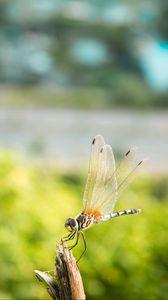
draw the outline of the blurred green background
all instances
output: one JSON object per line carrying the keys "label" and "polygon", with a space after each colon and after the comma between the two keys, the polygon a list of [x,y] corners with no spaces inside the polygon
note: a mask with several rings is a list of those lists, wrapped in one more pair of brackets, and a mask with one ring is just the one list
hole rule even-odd
{"label": "blurred green background", "polygon": [[[131,146],[138,145],[141,156],[150,156],[150,161],[144,171],[124,192],[117,204],[116,209],[142,208],[143,213],[136,216],[128,216],[100,224],[86,231],[87,251],[79,264],[87,297],[92,300],[113,299],[136,299],[167,300],[168,288],[168,241],[167,237],[168,223],[168,176],[167,172],[168,160],[168,35],[167,18],[168,6],[167,1],[114,1],[90,0],[86,1],[30,0],[0,0],[0,225],[0,299],[50,299],[44,287],[35,279],[33,269],[53,270],[54,265],[56,241],[67,234],[63,224],[69,216],[76,216],[82,209],[82,199],[88,167],[90,146],[93,137],[100,132],[108,143],[112,145],[117,162]],[[82,243],[72,252],[78,258],[82,250]]]}

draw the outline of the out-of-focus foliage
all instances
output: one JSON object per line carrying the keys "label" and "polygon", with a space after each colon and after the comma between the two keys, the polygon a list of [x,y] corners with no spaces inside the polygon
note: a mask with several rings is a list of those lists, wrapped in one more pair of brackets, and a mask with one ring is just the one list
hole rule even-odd
{"label": "out-of-focus foliage", "polygon": [[[6,84],[12,86],[26,86],[22,98],[22,104],[26,103],[28,87],[32,104],[51,104],[57,106],[71,105],[90,107],[89,103],[98,108],[101,106],[106,107],[117,105],[139,107],[168,107],[167,76],[167,59],[168,51],[166,18],[168,7],[165,1],[125,1],[91,1],[43,0],[39,1],[29,0],[0,0],[0,84],[4,86],[8,95],[14,103],[20,104],[16,92],[11,98],[10,90],[6,89]],[[35,85],[40,89],[45,89],[44,96],[36,98],[36,89],[31,99],[32,89]],[[93,89],[102,93],[93,104]],[[7,104],[3,98],[3,90],[1,91],[0,104]],[[73,95],[71,89],[76,89],[79,97]],[[61,94],[65,95],[63,103]],[[52,91],[56,91],[55,99]]]}
{"label": "out-of-focus foliage", "polygon": [[55,90],[40,86],[34,87],[9,87],[8,89],[1,87],[0,94],[0,105],[4,106],[9,105],[14,107],[19,106],[29,107],[30,105],[38,107],[48,107],[71,108],[98,109],[119,108],[126,108],[141,109],[141,110],[154,108],[155,109],[161,109],[168,106],[167,92],[159,94],[154,92],[146,86],[143,83],[138,77],[122,73],[122,76],[116,76],[114,90],[103,89],[92,87],[88,87],[87,89],[80,87],[79,88],[55,89]]}
{"label": "out-of-focus foliage", "polygon": [[[0,299],[45,299],[49,298],[45,290],[35,278],[33,273],[33,269],[50,270],[54,268],[55,244],[66,232],[64,228],[64,222],[67,217],[76,215],[81,210],[81,202],[84,179],[83,172],[79,174],[60,173],[54,166],[37,165],[37,163],[27,164],[18,160],[16,155],[1,151],[0,156],[0,250],[0,278]],[[80,271],[83,277],[86,292],[89,299],[97,300],[106,299],[159,299],[166,300],[168,292],[167,278],[168,274],[168,264],[167,260],[168,244],[167,234],[168,226],[168,207],[167,203],[168,197],[168,178],[164,176],[156,177],[141,177],[126,190],[117,205],[117,209],[136,207],[142,207],[143,214],[115,219],[95,226],[86,232],[87,252],[79,264]],[[74,255],[78,257],[83,248],[81,243],[78,248],[74,250]]]}

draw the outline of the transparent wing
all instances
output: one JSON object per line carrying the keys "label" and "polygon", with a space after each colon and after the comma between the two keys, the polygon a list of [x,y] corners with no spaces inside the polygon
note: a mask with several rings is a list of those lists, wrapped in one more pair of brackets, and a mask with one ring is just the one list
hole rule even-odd
{"label": "transparent wing", "polygon": [[100,165],[99,167],[100,159],[99,161],[100,152],[102,148],[105,144],[105,142],[102,136],[100,135],[96,135],[92,142],[91,153],[90,157],[89,170],[85,188],[83,200],[83,207],[85,212],[90,206],[90,204],[92,200],[93,191],[96,183],[98,172],[99,169],[100,171]]}
{"label": "transparent wing", "polygon": [[99,211],[103,214],[113,211],[115,206],[116,201],[119,196],[125,187],[130,183],[145,160],[140,160],[142,161],[137,162],[136,157],[137,148],[133,148],[127,152],[124,159],[114,171],[113,173],[104,184],[104,187],[98,195],[94,200],[94,204],[91,206],[92,210]]}
{"label": "transparent wing", "polygon": [[88,176],[85,189],[83,202],[84,208],[84,212],[88,212],[104,214],[113,211],[115,206],[116,201],[119,196],[125,187],[130,183],[145,160],[137,161],[137,148],[135,147],[131,149],[126,153],[124,158],[116,169],[115,161],[112,149],[110,145],[105,144],[103,137],[101,135],[97,135],[93,140],[91,154],[89,170]]}
{"label": "transparent wing", "polygon": [[102,202],[107,191],[111,193],[111,195],[114,191],[113,197],[106,204],[106,210],[110,211],[115,202],[117,195],[117,187],[118,187],[116,175],[115,161],[112,149],[110,145],[105,144],[102,148],[99,155],[99,159],[97,176],[95,185],[93,191],[92,198],[90,204],[89,209],[93,211],[96,210],[100,210],[98,211],[102,212]]}

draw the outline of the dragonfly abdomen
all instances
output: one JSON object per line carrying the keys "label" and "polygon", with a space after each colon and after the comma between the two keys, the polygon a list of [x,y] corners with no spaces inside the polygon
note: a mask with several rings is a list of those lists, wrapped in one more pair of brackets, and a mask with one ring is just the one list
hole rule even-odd
{"label": "dragonfly abdomen", "polygon": [[125,215],[136,214],[141,212],[141,209],[134,208],[134,209],[125,210],[112,213],[105,214],[102,218],[103,221],[109,220],[110,218],[119,217]]}

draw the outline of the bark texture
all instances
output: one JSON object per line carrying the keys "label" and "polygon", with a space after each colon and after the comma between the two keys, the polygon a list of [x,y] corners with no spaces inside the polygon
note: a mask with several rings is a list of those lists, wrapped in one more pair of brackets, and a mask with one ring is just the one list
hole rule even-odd
{"label": "bark texture", "polygon": [[35,273],[39,280],[44,282],[47,287],[47,289],[52,299],[57,300],[85,300],[86,298],[84,291],[82,280],[79,270],[77,266],[76,261],[72,254],[67,248],[65,243],[63,241],[63,244],[57,246],[57,254],[55,262],[55,272],[56,276],[55,277],[50,275],[46,272],[35,270]]}

